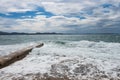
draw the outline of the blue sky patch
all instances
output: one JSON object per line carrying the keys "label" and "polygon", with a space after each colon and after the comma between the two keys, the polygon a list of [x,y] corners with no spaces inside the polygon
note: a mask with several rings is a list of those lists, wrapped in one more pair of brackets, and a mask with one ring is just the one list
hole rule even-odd
{"label": "blue sky patch", "polygon": [[[51,13],[46,11],[44,8],[40,7],[39,7],[34,11],[28,11],[23,13],[11,12],[7,14],[0,13],[0,17],[11,18],[27,18],[25,17],[29,18],[28,17],[32,18],[37,15],[45,15],[46,17],[50,17],[55,15]],[[41,12],[41,14],[36,14],[39,12]]]}
{"label": "blue sky patch", "polygon": [[114,5],[107,3],[104,4],[102,4],[102,7],[105,8],[109,8]]}

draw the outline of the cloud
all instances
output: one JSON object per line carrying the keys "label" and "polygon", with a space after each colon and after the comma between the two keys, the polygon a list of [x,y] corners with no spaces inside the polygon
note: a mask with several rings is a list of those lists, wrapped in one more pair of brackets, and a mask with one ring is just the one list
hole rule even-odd
{"label": "cloud", "polygon": [[28,0],[30,1],[26,0],[1,0],[0,3],[0,12],[3,13],[16,12],[20,12],[33,11],[37,8],[37,6],[41,4],[41,0]]}
{"label": "cloud", "polygon": [[[7,30],[14,31],[22,31],[22,29],[24,33],[25,30],[32,32],[37,32],[35,31],[40,32],[47,32],[58,31],[56,32],[63,31],[67,31],[68,29],[63,26],[60,25],[63,24],[61,25],[66,24],[63,22],[68,20],[64,20],[66,19],[62,17],[59,17],[55,16],[57,17],[52,17],[48,18],[45,16],[37,16],[31,19],[18,19],[14,20],[13,18],[13,22],[14,21],[18,24],[10,24],[10,26],[6,28],[4,26],[7,24],[5,22],[11,19],[7,19],[2,22],[3,24],[0,25],[4,27],[2,27],[0,28],[4,30],[5,31],[9,31]],[[60,18],[60,20],[58,19]]]}
{"label": "cloud", "polygon": [[4,14],[0,13],[1,18],[2,17],[11,18],[17,18],[15,19],[19,18],[17,19],[22,18],[31,18],[37,15],[44,15],[48,17],[54,16],[55,15],[51,13],[46,11],[44,8],[40,7],[39,7],[35,10],[37,11],[27,11],[23,13],[15,12],[11,12],[7,14]]}
{"label": "cloud", "polygon": [[91,32],[112,32],[113,29],[113,32],[120,30],[119,24],[120,20],[120,1],[118,0],[43,0],[19,0],[1,0],[0,3],[0,13],[2,14],[0,19],[2,20],[0,23],[0,29],[4,31],[17,31],[22,32],[26,31],[31,32],[76,32],[81,33],[86,32],[84,33]]}
{"label": "cloud", "polygon": [[[14,19],[16,20],[12,19],[13,20],[9,19],[5,19],[2,23],[4,24],[2,24],[3,28],[0,29],[3,29],[5,31],[15,31],[22,32],[20,31],[25,32],[27,31],[32,32],[75,32],[80,33],[85,32],[85,33],[89,32],[100,31],[102,29],[108,29],[109,31],[109,27],[111,29],[116,29],[116,30],[120,29],[119,27],[120,23],[119,24],[120,20],[120,16],[116,15],[111,17],[112,16],[110,16],[106,18],[96,18],[90,17],[86,19],[82,19],[82,20],[78,18],[72,17],[71,18],[63,16],[54,16],[47,18],[46,16],[42,15],[44,16],[38,15],[36,17],[27,19]],[[10,27],[3,27],[6,25],[8,25],[6,24],[10,25],[8,26]],[[11,23],[14,23],[12,24],[5,23],[7,22],[7,21]]]}

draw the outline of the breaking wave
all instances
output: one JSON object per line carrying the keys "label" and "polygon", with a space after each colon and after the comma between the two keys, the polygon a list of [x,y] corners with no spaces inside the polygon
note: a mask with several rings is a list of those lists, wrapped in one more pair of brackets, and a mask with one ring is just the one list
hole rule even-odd
{"label": "breaking wave", "polygon": [[[87,41],[81,40],[83,41],[43,41],[43,42],[45,45],[44,46],[40,48],[36,48],[32,50],[28,56],[22,60],[15,63],[7,67],[0,70],[0,79],[9,79],[21,77],[23,78],[24,75],[25,80],[27,80],[29,76],[28,75],[28,74],[32,76],[31,79],[33,79],[36,74],[40,74],[41,76],[40,78],[51,76],[54,77],[63,77],[67,76],[69,79],[74,80],[80,80],[84,79],[95,80],[113,79],[114,80],[120,79],[120,43],[114,43],[99,41],[101,42]],[[9,53],[10,51],[14,51],[26,46],[35,44],[37,44],[35,42],[31,42],[31,43],[18,44],[14,45],[1,45],[0,48],[0,55],[5,55]]]}

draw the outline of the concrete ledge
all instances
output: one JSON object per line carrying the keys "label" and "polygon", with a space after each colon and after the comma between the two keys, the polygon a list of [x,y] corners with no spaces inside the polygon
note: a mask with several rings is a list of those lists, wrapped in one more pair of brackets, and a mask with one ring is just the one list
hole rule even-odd
{"label": "concrete ledge", "polygon": [[33,45],[35,46],[30,46],[26,48],[22,49],[18,51],[16,51],[8,55],[1,57],[0,58],[0,69],[10,65],[11,64],[17,61],[22,59],[28,55],[29,53],[30,52],[31,52],[33,48],[38,47],[36,48],[41,47],[45,44],[41,43],[41,44]]}

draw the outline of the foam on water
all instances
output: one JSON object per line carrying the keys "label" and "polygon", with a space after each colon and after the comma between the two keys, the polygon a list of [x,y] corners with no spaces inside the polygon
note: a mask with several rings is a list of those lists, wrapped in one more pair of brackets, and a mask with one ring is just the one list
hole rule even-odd
{"label": "foam on water", "polygon": [[32,42],[30,43],[24,43],[20,44],[8,45],[0,45],[0,56],[8,55],[9,54],[18,50],[20,50],[27,47],[36,45],[37,43],[41,43],[39,42]]}
{"label": "foam on water", "polygon": [[[23,75],[33,73],[31,74],[40,73],[42,74],[47,73],[53,76],[61,76],[66,75],[71,78],[76,78],[76,80],[80,78],[82,79],[82,78],[84,79],[96,77],[97,75],[102,76],[105,78],[112,78],[116,79],[120,78],[120,43],[110,43],[104,42],[82,41],[45,41],[44,44],[45,44],[43,47],[39,48],[35,48],[27,57],[22,60],[15,63],[10,66],[7,67],[0,70],[0,75],[2,78],[5,77],[5,74],[21,74]],[[22,47],[28,45],[28,42],[27,44],[9,45],[0,46],[0,52],[2,53],[6,53],[8,51],[13,51]],[[31,44],[33,44],[32,42]],[[2,55],[4,54],[0,54]]]}

